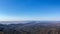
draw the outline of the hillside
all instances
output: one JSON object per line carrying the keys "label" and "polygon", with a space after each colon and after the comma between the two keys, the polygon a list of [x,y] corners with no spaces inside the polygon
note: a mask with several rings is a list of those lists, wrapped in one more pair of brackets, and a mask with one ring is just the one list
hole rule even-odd
{"label": "hillside", "polygon": [[[16,24],[0,24],[0,32],[4,32],[6,34],[26,34],[24,33],[29,34],[38,34],[36,33],[40,34],[40,31],[45,31],[45,34],[48,30],[55,31],[59,31],[60,27],[60,23],[58,22],[51,22],[49,21],[45,22],[47,21],[42,22],[38,21],[27,21],[29,22],[21,23],[23,22]],[[6,22],[5,21],[5,23],[6,23]],[[44,34],[44,33],[43,32],[43,34]]]}

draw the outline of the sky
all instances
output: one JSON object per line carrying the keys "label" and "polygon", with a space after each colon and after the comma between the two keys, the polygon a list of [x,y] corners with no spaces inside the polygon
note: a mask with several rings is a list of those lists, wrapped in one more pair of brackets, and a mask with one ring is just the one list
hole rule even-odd
{"label": "sky", "polygon": [[60,21],[60,0],[0,0],[0,21],[15,21],[28,20],[53,20],[51,21],[55,20],[53,21],[57,20],[55,21]]}

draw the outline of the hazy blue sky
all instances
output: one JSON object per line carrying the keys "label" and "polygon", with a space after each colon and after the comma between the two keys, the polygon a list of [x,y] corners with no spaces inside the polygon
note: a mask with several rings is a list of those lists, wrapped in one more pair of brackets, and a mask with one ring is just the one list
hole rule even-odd
{"label": "hazy blue sky", "polygon": [[60,0],[0,0],[0,21],[11,20],[60,20]]}

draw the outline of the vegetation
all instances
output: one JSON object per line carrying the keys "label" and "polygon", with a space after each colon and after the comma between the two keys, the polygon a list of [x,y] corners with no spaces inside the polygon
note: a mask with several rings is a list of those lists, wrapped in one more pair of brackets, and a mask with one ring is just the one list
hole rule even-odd
{"label": "vegetation", "polygon": [[59,23],[54,24],[56,23],[28,23],[24,24],[10,24],[8,25],[4,24],[0,24],[0,34],[60,34],[60,25],[56,25]]}

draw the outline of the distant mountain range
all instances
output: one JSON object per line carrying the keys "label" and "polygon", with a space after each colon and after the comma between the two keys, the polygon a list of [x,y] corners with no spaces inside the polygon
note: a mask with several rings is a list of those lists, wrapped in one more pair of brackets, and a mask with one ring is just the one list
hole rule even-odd
{"label": "distant mountain range", "polygon": [[[60,22],[58,21],[20,21],[22,22],[18,21],[1,21],[0,24],[1,22],[0,27],[0,31],[7,31],[11,30],[22,31],[31,31],[33,29],[46,28],[60,28]],[[7,24],[2,24],[4,23],[9,23]],[[14,23],[15,23],[15,24],[14,25]]]}

